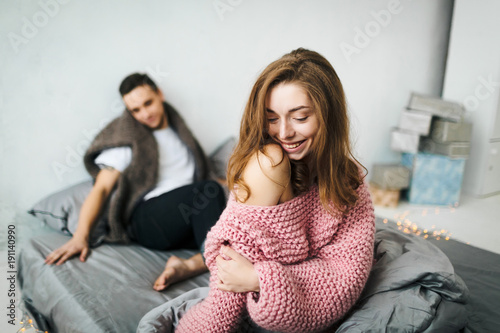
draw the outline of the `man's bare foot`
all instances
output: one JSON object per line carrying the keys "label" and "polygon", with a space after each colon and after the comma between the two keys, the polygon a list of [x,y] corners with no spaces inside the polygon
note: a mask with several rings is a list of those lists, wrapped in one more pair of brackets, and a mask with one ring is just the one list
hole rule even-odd
{"label": "man's bare foot", "polygon": [[200,253],[188,259],[183,259],[176,256],[172,256],[168,259],[166,264],[165,269],[162,274],[158,277],[154,284],[153,289],[159,291],[163,290],[172,284],[189,278],[207,271],[207,268]]}

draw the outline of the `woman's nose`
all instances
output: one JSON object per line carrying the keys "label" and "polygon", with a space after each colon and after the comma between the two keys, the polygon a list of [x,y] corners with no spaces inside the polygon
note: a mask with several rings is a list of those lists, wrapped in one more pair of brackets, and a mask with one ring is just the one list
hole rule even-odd
{"label": "woman's nose", "polygon": [[280,139],[284,140],[285,139],[290,138],[294,136],[294,132],[293,128],[289,123],[288,121],[283,121],[280,126],[280,130],[279,135],[280,135]]}

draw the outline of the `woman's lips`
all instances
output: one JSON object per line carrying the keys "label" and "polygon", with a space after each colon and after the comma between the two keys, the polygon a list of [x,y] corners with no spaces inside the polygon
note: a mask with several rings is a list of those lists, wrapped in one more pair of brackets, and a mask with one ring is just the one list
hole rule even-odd
{"label": "woman's lips", "polygon": [[298,150],[299,150],[300,147],[305,141],[306,140],[298,142],[292,143],[287,143],[281,142],[282,147],[284,148],[286,152],[292,153]]}

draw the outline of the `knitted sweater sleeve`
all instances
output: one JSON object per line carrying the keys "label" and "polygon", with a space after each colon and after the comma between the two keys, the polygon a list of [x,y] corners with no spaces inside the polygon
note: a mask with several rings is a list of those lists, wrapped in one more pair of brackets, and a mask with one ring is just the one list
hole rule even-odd
{"label": "knitted sweater sleeve", "polygon": [[220,249],[226,237],[221,236],[228,230],[225,226],[224,219],[228,214],[227,210],[222,214],[220,223],[213,227],[207,236],[205,248],[205,253],[206,263],[211,275],[210,278],[210,289],[209,293],[205,299],[191,308],[184,314],[175,330],[176,333],[212,333],[235,332],[241,320],[245,308],[246,298],[246,294],[242,293],[234,293],[222,291],[217,288],[217,270],[216,259],[217,255],[221,254]]}
{"label": "knitted sweater sleeve", "polygon": [[329,243],[316,251],[312,258],[297,264],[283,265],[275,261],[265,261],[257,262],[254,266],[258,274],[260,282],[260,291],[258,299],[247,295],[247,307],[250,317],[260,326],[269,330],[284,332],[310,332],[325,329],[341,318],[354,304],[359,297],[368,277],[372,265],[374,236],[374,214],[371,199],[365,183],[357,189],[359,198],[355,206],[350,209],[344,216],[338,227],[337,231]]}
{"label": "knitted sweater sleeve", "polygon": [[216,288],[216,275],[212,274],[210,281],[210,290],[208,296],[201,302],[189,309],[180,320],[175,332],[178,333],[216,333],[235,332],[241,320],[245,306],[245,301],[246,294],[225,292]]}

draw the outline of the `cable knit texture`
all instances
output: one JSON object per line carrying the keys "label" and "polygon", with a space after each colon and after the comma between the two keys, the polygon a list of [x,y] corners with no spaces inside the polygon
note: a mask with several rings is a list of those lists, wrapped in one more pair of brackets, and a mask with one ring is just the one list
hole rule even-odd
{"label": "cable knit texture", "polygon": [[[331,214],[321,204],[317,186],[313,186],[309,191],[287,202],[274,206],[253,206],[239,203],[231,196],[227,206],[217,223],[207,235],[205,254],[206,262],[211,273],[209,294],[206,299],[189,310],[180,321],[176,332],[243,332],[247,316],[260,326],[268,330],[283,332],[317,332],[328,328],[346,314],[358,298],[367,280],[372,264],[375,229],[373,207],[367,188],[365,183],[357,189],[359,200],[345,215],[335,208]],[[227,244],[252,262],[258,274],[260,283],[260,293],[235,293],[219,291],[216,287],[217,275],[215,258],[221,253],[220,249],[223,244]]]}

